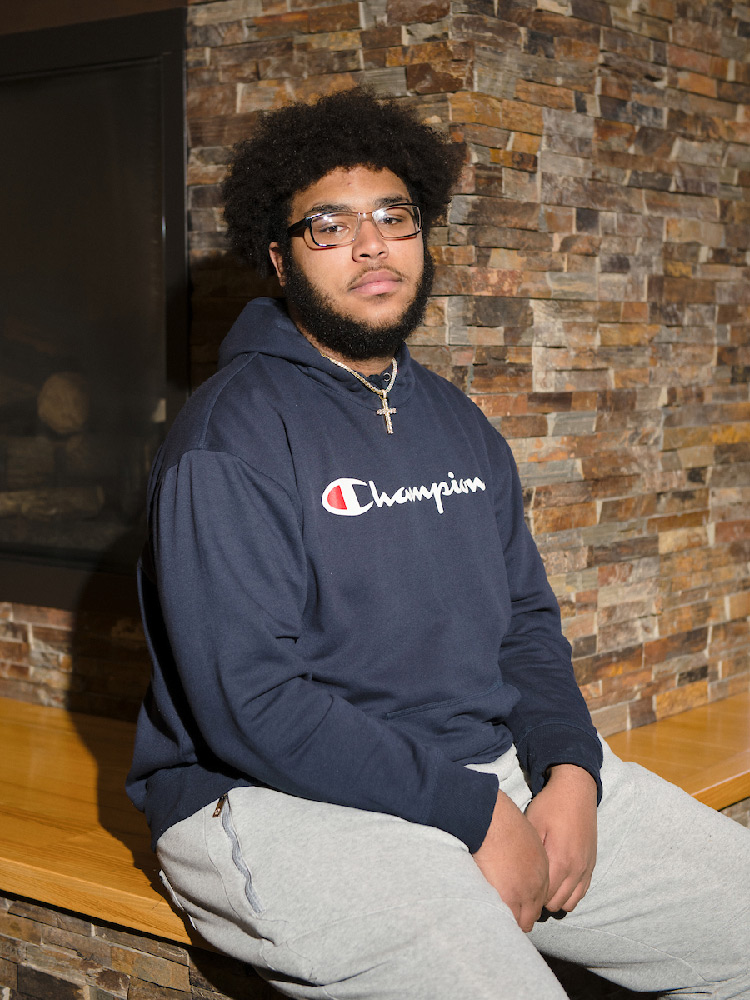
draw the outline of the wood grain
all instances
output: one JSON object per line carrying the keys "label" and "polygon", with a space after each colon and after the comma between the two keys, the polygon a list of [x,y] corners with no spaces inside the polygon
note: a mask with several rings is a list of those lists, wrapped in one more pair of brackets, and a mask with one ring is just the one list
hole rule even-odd
{"label": "wood grain", "polygon": [[687,791],[705,804],[719,809],[750,796],[750,693],[743,693],[644,726],[608,737],[607,741],[615,753],[623,759],[639,763]]}
{"label": "wood grain", "polygon": [[151,850],[146,822],[128,800],[124,788],[134,738],[134,725],[0,698],[0,731],[3,737],[0,758],[0,795],[3,819],[0,837],[0,889],[181,943],[191,941],[182,921],[155,887],[158,879],[156,860]]}

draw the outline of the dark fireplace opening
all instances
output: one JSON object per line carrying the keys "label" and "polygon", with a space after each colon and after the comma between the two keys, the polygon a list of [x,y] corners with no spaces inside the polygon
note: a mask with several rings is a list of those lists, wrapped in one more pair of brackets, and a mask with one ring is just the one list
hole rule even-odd
{"label": "dark fireplace opening", "polygon": [[184,11],[173,10],[0,38],[0,118],[4,151],[0,161],[0,187],[3,203],[0,254],[0,572],[3,599],[71,607],[94,572],[129,585],[142,540],[147,473],[166,426],[185,396],[187,363],[183,90]]}

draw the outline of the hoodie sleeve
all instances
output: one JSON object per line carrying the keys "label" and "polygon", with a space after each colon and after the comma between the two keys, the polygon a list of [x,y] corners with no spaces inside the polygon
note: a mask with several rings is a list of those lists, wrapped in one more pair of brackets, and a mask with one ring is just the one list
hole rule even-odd
{"label": "hoodie sleeve", "polygon": [[298,501],[279,484],[237,458],[221,452],[194,450],[184,454],[176,465],[164,471],[151,508],[151,568],[169,644],[170,663],[161,665],[162,672],[176,674],[185,697],[185,732],[196,730],[212,755],[240,774],[292,795],[386,813],[442,829],[462,840],[472,852],[482,844],[497,796],[496,777],[469,770],[363,712],[311,678],[311,665],[298,655],[296,643],[307,598],[308,577]]}
{"label": "hoodie sleeve", "polygon": [[556,764],[569,763],[581,766],[594,777],[601,798],[600,770],[602,762],[601,744],[573,672],[570,646],[562,633],[559,606],[547,579],[541,558],[525,522],[521,486],[513,457],[506,442],[497,435],[496,439],[503,454],[498,457],[496,467],[499,472],[496,499],[496,514],[505,554],[505,566],[511,598],[511,621],[501,646],[500,663],[503,679],[515,687],[521,696],[506,721],[513,736],[521,764],[529,777],[532,793],[537,794],[544,785],[548,768]]}

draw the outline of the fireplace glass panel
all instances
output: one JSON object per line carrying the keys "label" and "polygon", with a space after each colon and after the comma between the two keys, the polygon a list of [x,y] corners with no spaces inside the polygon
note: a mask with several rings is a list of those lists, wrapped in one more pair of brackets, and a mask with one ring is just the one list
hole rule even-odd
{"label": "fireplace glass panel", "polygon": [[165,258],[162,61],[157,57],[99,66],[72,68],[0,80],[0,126],[5,152],[0,158],[2,236],[0,252],[0,555],[76,568],[122,572],[132,570],[142,541],[146,479],[167,418],[167,298]]}

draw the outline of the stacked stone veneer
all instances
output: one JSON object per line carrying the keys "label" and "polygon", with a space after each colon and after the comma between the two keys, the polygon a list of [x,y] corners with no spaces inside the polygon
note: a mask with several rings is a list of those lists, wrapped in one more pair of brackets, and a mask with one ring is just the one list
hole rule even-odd
{"label": "stacked stone veneer", "polygon": [[228,958],[194,947],[187,948],[145,935],[133,933],[22,899],[0,896],[0,1000],[208,1000],[279,1000],[280,995],[261,980],[250,968]]}
{"label": "stacked stone veneer", "polygon": [[[749,676],[750,550],[750,270],[750,6],[725,0],[368,0],[344,3],[303,0],[217,0],[188,5],[189,222],[194,300],[192,359],[195,384],[212,371],[219,341],[248,296],[269,290],[226,258],[218,190],[232,144],[248,133],[259,111],[363,82],[402,100],[465,147],[466,171],[447,220],[433,235],[438,279],[424,325],[414,339],[414,355],[464,388],[509,439],[525,482],[528,516],[560,602],[578,677],[597,722],[606,734],[747,688]],[[131,718],[145,682],[145,650],[136,622],[0,604],[0,693]]]}

